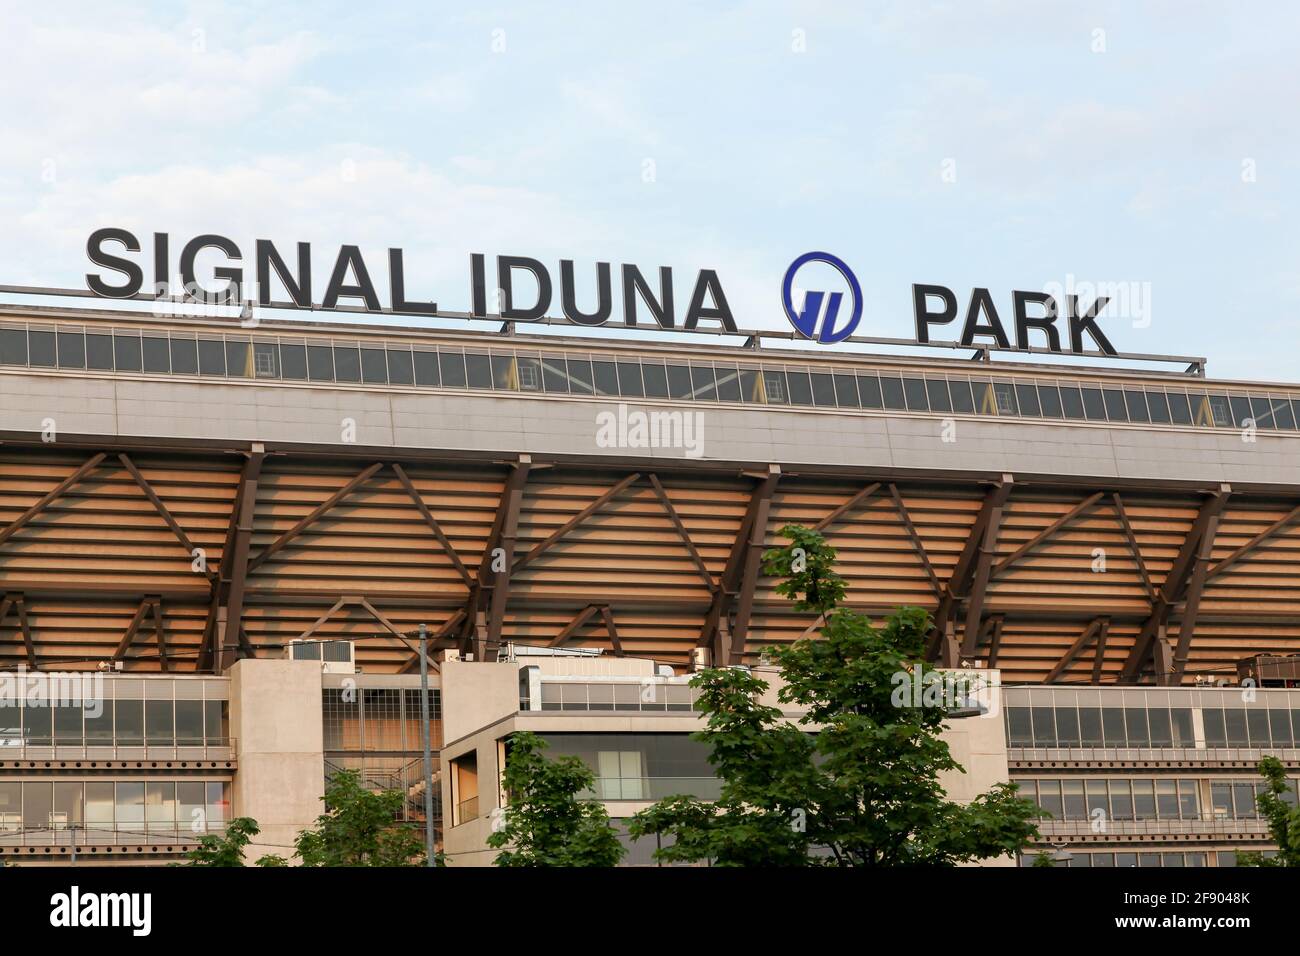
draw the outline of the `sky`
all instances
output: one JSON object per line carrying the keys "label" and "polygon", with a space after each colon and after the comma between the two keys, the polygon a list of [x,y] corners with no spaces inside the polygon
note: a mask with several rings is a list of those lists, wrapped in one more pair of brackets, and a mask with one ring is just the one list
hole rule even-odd
{"label": "sky", "polygon": [[697,269],[717,269],[739,326],[787,330],[779,288],[789,262],[808,250],[829,250],[850,265],[863,287],[862,335],[913,337],[912,283],[936,283],[957,291],[963,311],[971,288],[986,287],[1006,320],[1013,289],[1114,289],[1120,314],[1100,323],[1120,351],[1207,356],[1211,378],[1300,381],[1300,122],[1299,6],[1258,2],[779,2],[622,4],[238,3],[2,3],[0,198],[0,284],[84,287],[86,236],[103,225],[172,235],[173,247],[200,233],[223,233],[250,250],[254,238],[310,243],[325,275],[340,243],[356,243],[381,277],[388,246],[405,249],[408,295],[459,310],[469,305],[469,253],[535,256],[558,278],[560,259],[572,259],[591,296],[595,261],[674,267],[683,298]]}

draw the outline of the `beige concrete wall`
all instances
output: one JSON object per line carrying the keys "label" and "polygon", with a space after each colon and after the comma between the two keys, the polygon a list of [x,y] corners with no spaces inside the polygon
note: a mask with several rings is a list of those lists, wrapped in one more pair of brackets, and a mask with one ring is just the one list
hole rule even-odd
{"label": "beige concrete wall", "polygon": [[231,735],[237,742],[238,768],[234,779],[233,814],[255,818],[262,830],[257,842],[247,848],[246,859],[250,864],[263,854],[276,854],[289,858],[296,835],[323,812],[324,774],[320,663],[309,661],[244,659],[231,667]]}
{"label": "beige concrete wall", "polygon": [[518,710],[519,694],[519,664],[507,662],[484,662],[444,661],[441,665],[440,683],[443,703],[443,736],[445,742],[452,743],[512,715]]}

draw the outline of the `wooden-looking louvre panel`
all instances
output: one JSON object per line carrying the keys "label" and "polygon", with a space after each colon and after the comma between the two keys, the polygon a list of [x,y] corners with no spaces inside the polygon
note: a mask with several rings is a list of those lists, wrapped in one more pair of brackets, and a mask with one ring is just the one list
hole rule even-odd
{"label": "wooden-looking louvre panel", "polygon": [[[1040,612],[1086,614],[1101,607],[1110,615],[1144,615],[1150,603],[1137,564],[1111,497],[1106,495],[1090,510],[1079,514],[1032,549],[1018,557],[991,580],[986,605],[990,613]],[[1196,514],[1195,507],[1126,496],[1123,502],[1143,559],[1156,587],[1162,583]],[[993,564],[1010,557],[1082,502],[1079,495],[1023,494],[1007,502]]]}
{"label": "wooden-looking louvre panel", "polygon": [[[256,656],[279,656],[295,637],[352,640],[364,670],[396,673],[412,666],[410,639],[423,623],[449,647],[498,635],[502,643],[600,648],[686,666],[700,641],[721,648],[731,628],[742,630],[748,604],[742,531],[757,487],[775,487],[762,541],[776,547],[784,524],[819,525],[837,552],[850,606],[878,620],[903,604],[937,613],[945,589],[967,547],[992,487],[988,481],[817,477],[788,472],[765,482],[762,469],[702,471],[533,462],[523,482],[511,573],[478,577],[499,526],[510,463],[461,463],[390,460],[267,453],[257,481],[243,610],[243,640]],[[949,619],[959,649],[968,616],[982,627],[972,657],[999,666],[1006,682],[1117,682],[1144,627],[1173,653],[1194,609],[1183,679],[1230,676],[1242,656],[1300,652],[1300,499],[1248,491],[1122,489],[1012,482],[993,543],[982,602],[972,593],[974,576],[961,585]],[[208,625],[219,617],[222,563],[246,456],[233,452],[137,452],[6,445],[0,454],[0,667],[90,668],[117,655],[129,671],[152,671],[164,666],[151,608],[160,608],[168,669],[183,672],[199,666]],[[784,644],[811,633],[812,615],[796,613],[770,579],[757,576],[742,658],[752,662],[765,645]],[[1226,501],[1215,531],[1199,601],[1189,599],[1190,571],[1162,591],[1207,501]],[[196,570],[186,542],[203,551],[207,567]],[[706,627],[711,609],[728,614],[719,630]],[[1106,636],[1100,663],[1090,625]],[[350,486],[352,490],[308,523],[299,525]],[[461,561],[458,568],[438,538],[441,532]],[[1151,680],[1151,661],[1142,661],[1140,679]]]}
{"label": "wooden-looking louvre panel", "polygon": [[[609,604],[618,609],[670,605],[691,609],[702,615],[709,604],[711,594],[668,515],[648,481],[642,478],[622,491],[514,572],[511,591],[516,601],[577,609],[590,603]],[[747,499],[743,489],[714,483],[666,482],[665,489],[679,518],[710,572],[716,577],[722,572],[743,516]],[[520,516],[516,560],[526,556],[613,486],[608,475],[546,470],[536,472],[526,487]]]}
{"label": "wooden-looking louvre panel", "polygon": [[[377,601],[387,598],[414,599],[452,605],[463,603],[466,585],[394,473],[384,467],[249,573],[250,603],[271,596],[319,597],[325,608],[340,594],[365,594]],[[493,522],[503,483],[500,470],[428,470],[413,466],[405,470],[466,566],[477,567]],[[259,481],[251,555],[253,559],[367,467],[365,460],[342,467],[283,462],[269,459]]]}
{"label": "wooden-looking louvre panel", "polygon": [[[192,558],[124,466],[112,455],[47,505],[0,547],[0,580],[7,591],[55,591],[88,594],[126,590],[203,598],[210,590],[204,575],[192,571]],[[219,563],[238,476],[237,466],[231,460],[171,459],[138,454],[131,459],[195,547],[203,549],[210,567]],[[7,452],[0,456],[0,530],[10,524],[87,460],[88,454]]]}
{"label": "wooden-looking louvre panel", "polygon": [[[883,486],[852,509],[842,513],[822,531],[837,553],[837,569],[847,583],[846,604],[876,618],[906,604],[935,612],[939,600],[922,560],[887,486]],[[977,489],[952,487],[913,487],[900,484],[898,493],[938,581],[943,584],[950,578],[981,506]],[[787,545],[779,530],[787,524],[817,525],[870,484],[817,484],[787,481],[776,492],[767,531],[768,547]],[[775,592],[776,579],[759,578],[756,596],[757,606],[748,643],[751,658],[765,645],[783,644],[799,638],[812,621],[812,616],[793,614],[789,600]]]}

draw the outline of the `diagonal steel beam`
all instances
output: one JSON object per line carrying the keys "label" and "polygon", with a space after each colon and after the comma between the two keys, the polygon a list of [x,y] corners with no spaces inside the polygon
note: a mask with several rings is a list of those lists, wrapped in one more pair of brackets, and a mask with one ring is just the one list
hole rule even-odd
{"label": "diagonal steel beam", "polygon": [[443,548],[467,587],[473,588],[474,580],[447,536],[425,503],[422,497],[400,464],[391,462],[390,467],[416,506],[420,514]]}
{"label": "diagonal steel beam", "polygon": [[592,617],[600,612],[600,605],[588,605],[574,616],[548,644],[549,647],[561,647]]}
{"label": "diagonal steel beam", "polygon": [[813,526],[812,530],[823,531],[846,514],[862,505],[882,487],[882,482],[874,482],[861,489],[819,521]]}
{"label": "diagonal steel beam", "polygon": [[1179,636],[1174,651],[1171,670],[1168,674],[1157,675],[1159,683],[1177,685],[1181,683],[1190,651],[1200,604],[1212,556],[1212,550],[1219,523],[1220,514],[1214,514],[1210,518],[1198,547],[1189,583],[1185,592],[1183,608],[1179,617]]}
{"label": "diagonal steel beam", "polygon": [[[428,636],[428,644],[433,646],[437,642],[448,638],[456,629],[460,625],[466,614],[465,608],[461,608],[456,610],[438,630]],[[419,652],[402,665],[398,672],[403,674],[408,673],[419,666]],[[440,666],[430,657],[429,663],[436,671],[440,671]]]}
{"label": "diagonal steel beam", "polygon": [[940,655],[940,650],[954,620],[961,597],[969,590],[971,574],[976,562],[984,532],[995,511],[1004,504],[1013,484],[1012,475],[1003,475],[1003,480],[988,489],[954,568],[945,584],[936,614],[926,654],[927,660],[936,660]]}
{"label": "diagonal steel beam", "polygon": [[[248,571],[258,486],[265,457],[264,445],[256,443],[245,463],[232,507],[231,523],[227,538],[227,550],[222,553],[219,579],[214,595],[219,613],[213,628],[213,668],[219,674],[237,659],[244,645],[243,626],[244,596]],[[220,617],[222,609],[225,615],[223,622]]]}
{"label": "diagonal steel beam", "polygon": [[600,609],[601,616],[607,631],[615,656],[620,658],[625,656],[612,612],[608,605],[603,605]]}
{"label": "diagonal steel beam", "polygon": [[1137,680],[1143,667],[1151,660],[1156,642],[1163,635],[1173,606],[1186,590],[1188,578],[1200,546],[1212,522],[1217,528],[1217,521],[1231,493],[1231,486],[1223,483],[1218,490],[1206,495],[1169,572],[1157,593],[1156,601],[1149,615],[1131,649],[1120,676],[1121,681],[1131,683]]}
{"label": "diagonal steel beam", "polygon": [[661,504],[668,515],[669,519],[688,552],[701,578],[710,591],[715,591],[718,586],[694,544],[670,499],[657,476],[652,473],[647,476]]}
{"label": "diagonal steel beam", "polygon": [[1252,538],[1245,544],[1235,550],[1218,562],[1208,570],[1206,580],[1211,580],[1223,573],[1242,558],[1247,556],[1265,541],[1279,533],[1296,522],[1300,517],[1300,506],[1297,506],[1286,515]]}
{"label": "diagonal steel beam", "polygon": [[1061,657],[1049,673],[1043,682],[1049,684],[1054,683],[1057,679],[1075,659],[1082,650],[1086,646],[1100,633],[1106,618],[1095,618],[1085,629]]}
{"label": "diagonal steel beam", "polygon": [[767,527],[772,499],[781,476],[780,469],[772,465],[773,469],[763,481],[755,493],[754,517],[750,524],[740,586],[736,596],[736,609],[734,622],[730,626],[730,646],[727,651],[731,665],[742,664],[747,648],[748,629],[752,615],[754,597],[761,568],[761,558],[766,546]]}
{"label": "diagonal steel beam", "polygon": [[37,657],[24,594],[18,592],[15,596],[15,608],[19,623],[29,668],[34,671],[39,669],[37,661]]}
{"label": "diagonal steel beam", "polygon": [[145,598],[140,603],[124,634],[112,656],[111,660],[118,661],[123,660],[127,651],[133,642],[150,608],[149,598]]}
{"label": "diagonal steel beam", "polygon": [[[475,654],[475,660],[496,660],[500,645],[509,594],[523,493],[532,465],[530,455],[520,455],[504,485],[497,523],[494,546],[486,550],[480,567],[478,595],[486,588],[490,591],[486,628]],[[501,571],[493,571],[493,551],[498,549],[502,551]]]}
{"label": "diagonal steel beam", "polygon": [[[188,556],[193,560],[196,551],[200,551],[175,519],[152,487],[126,453],[119,453],[118,459],[133,479],[184,548]],[[204,564],[204,573],[211,581],[217,574]]]}
{"label": "diagonal steel beam", "polygon": [[257,555],[249,560],[247,570],[251,572],[284,547],[368,480],[383,467],[383,462],[373,464],[351,479],[303,518],[279,536]]}
{"label": "diagonal steel beam", "polygon": [[1104,496],[1105,492],[1097,492],[1075,505],[1071,509],[1009,555],[998,562],[992,569],[992,576],[996,577],[1005,571],[1008,566],[1045,543],[1054,535],[1072,521],[1094,508]]}
{"label": "diagonal steel beam", "polygon": [[1140,578],[1149,601],[1154,604],[1156,600],[1156,592],[1125,506],[1119,493],[1115,491],[1111,496],[1115,510],[1139,573]]}
{"label": "diagonal steel beam", "polygon": [[0,532],[0,545],[8,540],[52,502],[61,496],[74,485],[82,480],[105,459],[106,453],[101,452],[94,455],[29,508]]}
{"label": "diagonal steel beam", "polygon": [[903,501],[896,484],[890,482],[889,491],[896,509],[912,544],[923,565],[929,579],[936,598],[941,597],[943,589],[938,577],[930,561],[922,541],[911,519],[910,514]]}
{"label": "diagonal steel beam", "polygon": [[[960,653],[962,658],[973,658],[993,559],[1000,528],[1004,507],[1012,486],[1011,475],[1004,475],[1003,480],[987,498],[988,513],[979,537],[972,536],[978,543],[978,550],[973,559],[974,567],[971,584],[964,596],[967,601],[967,612]],[[956,662],[944,661],[949,667]]]}
{"label": "diagonal steel beam", "polygon": [[514,562],[513,571],[517,571],[540,555],[562,538],[570,531],[589,517],[599,511],[607,503],[640,478],[640,474],[634,473],[623,479],[599,496],[534,547],[526,554]]}

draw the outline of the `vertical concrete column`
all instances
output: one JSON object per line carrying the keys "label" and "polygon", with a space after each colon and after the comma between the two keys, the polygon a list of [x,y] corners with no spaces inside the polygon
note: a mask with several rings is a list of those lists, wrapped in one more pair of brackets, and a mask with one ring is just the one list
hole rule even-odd
{"label": "vertical concrete column", "polygon": [[261,829],[260,837],[246,849],[246,862],[250,865],[263,854],[276,854],[290,858],[295,837],[323,812],[324,772],[321,668],[319,662],[257,659],[242,659],[231,667],[230,733],[236,742],[238,764],[234,780],[233,815],[253,817]]}

